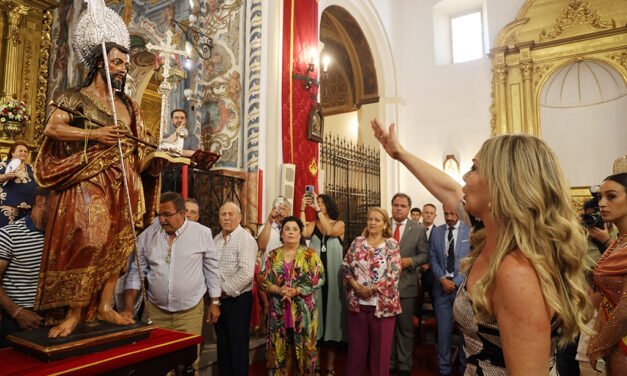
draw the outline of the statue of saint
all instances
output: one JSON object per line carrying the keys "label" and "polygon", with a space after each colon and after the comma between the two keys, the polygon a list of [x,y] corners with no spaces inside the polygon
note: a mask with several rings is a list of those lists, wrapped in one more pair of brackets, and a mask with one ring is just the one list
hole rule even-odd
{"label": "statue of saint", "polygon": [[[124,93],[124,86],[129,67],[129,53],[130,39],[125,25],[116,13],[105,6],[103,0],[92,0],[89,4],[90,9],[83,14],[74,32],[74,42],[79,59],[87,64],[89,71],[86,81],[80,86],[64,92],[56,102],[84,114],[80,117],[58,109],[50,114],[44,132],[44,140],[35,163],[35,177],[41,187],[57,190],[58,196],[48,224],[39,278],[35,309],[46,313],[46,324],[56,325],[47,334],[52,338],[69,336],[80,322],[98,319],[117,324],[133,324],[132,320],[120,316],[112,307],[112,297],[117,279],[124,270],[127,258],[135,247],[132,223],[139,229],[152,220],[158,200],[159,175],[164,164],[157,159],[140,171],[141,162],[147,151],[144,145],[126,136],[131,135],[140,140],[155,142],[146,130],[139,105]],[[118,123],[114,125],[112,104],[109,96],[105,58],[114,90],[114,102]],[[93,21],[93,17],[107,18],[102,25]],[[111,125],[101,127],[94,126],[92,120]],[[103,34],[106,42],[106,56],[102,50]],[[128,198],[123,182],[125,178],[128,183]],[[121,140],[122,160],[117,140]]]}

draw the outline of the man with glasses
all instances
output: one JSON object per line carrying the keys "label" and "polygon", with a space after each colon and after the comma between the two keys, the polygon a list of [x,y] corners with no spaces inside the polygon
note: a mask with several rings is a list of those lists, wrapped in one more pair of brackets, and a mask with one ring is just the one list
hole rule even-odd
{"label": "man with glasses", "polygon": [[[201,335],[203,315],[203,296],[208,290],[210,298],[207,321],[210,325],[217,322],[220,312],[221,283],[219,266],[220,256],[215,247],[210,229],[198,223],[185,218],[185,200],[177,193],[167,192],[161,195],[158,218],[160,226],[151,226],[138,237],[138,248],[141,270],[145,276],[147,285],[144,320],[149,316],[154,323],[161,327],[187,332],[192,334]],[[132,317],[133,304],[140,290],[140,282],[135,258],[134,257],[125,286],[125,308],[122,314],[126,317]],[[193,365],[197,369],[198,359]]]}

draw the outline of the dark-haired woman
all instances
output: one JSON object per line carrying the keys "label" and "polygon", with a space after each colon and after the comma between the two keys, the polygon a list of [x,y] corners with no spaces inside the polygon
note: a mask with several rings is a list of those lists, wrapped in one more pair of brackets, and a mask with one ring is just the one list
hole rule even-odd
{"label": "dark-haired woman", "polygon": [[601,185],[599,195],[599,206],[602,218],[606,222],[612,222],[618,229],[618,237],[608,248],[601,257],[594,270],[593,275],[595,288],[598,292],[598,313],[595,326],[596,335],[591,337],[588,349],[588,356],[593,366],[601,359],[605,360],[606,374],[610,376],[627,374],[627,173],[619,173],[608,177]]}
{"label": "dark-haired woman", "polygon": [[[344,221],[339,220],[339,211],[337,205],[331,196],[324,194],[317,196],[314,192],[303,196],[300,218],[305,224],[303,236],[310,239],[309,246],[315,250],[322,260],[326,275],[326,282],[318,292],[318,314],[319,322],[317,338],[320,342],[320,348],[326,359],[326,374],[335,375],[334,367],[335,349],[339,343],[345,341],[346,314],[343,299],[343,279],[340,274],[343,258],[343,242],[345,227]],[[306,221],[305,212],[306,205],[312,207],[315,211],[315,221]]]}
{"label": "dark-haired woman", "polygon": [[29,153],[28,145],[22,141],[16,141],[11,147],[9,151],[7,160],[0,163],[0,227],[10,224],[23,217],[31,208],[33,203],[36,184],[34,180],[32,167],[26,163]]}
{"label": "dark-haired woman", "polygon": [[303,225],[300,219],[290,215],[282,220],[281,229],[282,246],[269,252],[265,262],[262,266],[258,278],[259,287],[268,295],[269,305],[267,323],[267,367],[273,375],[313,375],[317,356],[316,341],[318,319],[316,292],[324,282],[324,269],[319,258],[314,250],[305,246],[302,235]]}

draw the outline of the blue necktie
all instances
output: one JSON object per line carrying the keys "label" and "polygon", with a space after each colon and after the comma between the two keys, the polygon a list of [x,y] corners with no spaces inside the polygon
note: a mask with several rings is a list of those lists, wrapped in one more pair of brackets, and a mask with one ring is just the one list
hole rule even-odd
{"label": "blue necktie", "polygon": [[447,272],[452,273],[456,272],[455,271],[455,255],[454,250],[455,246],[453,237],[453,233],[454,227],[449,227],[449,231],[447,237],[449,246],[448,247],[448,254],[446,264],[446,268]]}

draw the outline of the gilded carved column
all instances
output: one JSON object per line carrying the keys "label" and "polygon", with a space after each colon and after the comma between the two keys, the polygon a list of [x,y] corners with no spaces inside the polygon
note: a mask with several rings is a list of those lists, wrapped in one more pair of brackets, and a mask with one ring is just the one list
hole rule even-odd
{"label": "gilded carved column", "polygon": [[20,42],[20,27],[23,16],[27,15],[31,8],[25,5],[17,4],[10,0],[6,0],[0,3],[5,13],[8,26],[8,32],[5,45],[6,51],[4,69],[4,79],[2,93],[3,98],[11,97],[17,94],[18,72],[18,66],[19,50],[18,46]]}
{"label": "gilded carved column", "polygon": [[535,117],[533,109],[533,98],[531,76],[532,76],[533,66],[530,62],[525,62],[520,65],[520,69],[523,80],[523,101],[524,105],[523,116],[523,131],[529,134],[538,135]]}
{"label": "gilded carved column", "polygon": [[45,125],[46,109],[46,98],[48,83],[48,77],[49,73],[48,64],[51,41],[51,36],[50,36],[53,19],[52,11],[48,10],[44,14],[41,36],[39,65],[38,88],[36,98],[36,112],[33,117],[35,129],[34,134],[34,139],[39,143],[43,136],[43,130]]}
{"label": "gilded carved column", "polygon": [[498,67],[494,69],[495,81],[495,95],[497,107],[496,108],[496,126],[497,134],[507,133],[509,131],[508,122],[508,111],[506,90],[507,72],[507,67]]}

